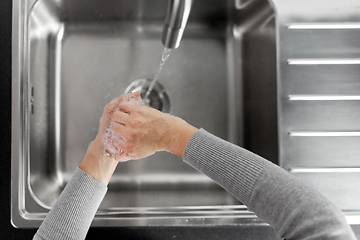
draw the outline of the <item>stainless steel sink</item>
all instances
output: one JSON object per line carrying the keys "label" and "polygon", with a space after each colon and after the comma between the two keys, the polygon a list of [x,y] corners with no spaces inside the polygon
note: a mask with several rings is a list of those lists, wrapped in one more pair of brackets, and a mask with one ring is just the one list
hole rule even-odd
{"label": "stainless steel sink", "polygon": [[[13,43],[12,148],[12,222],[15,227],[38,227],[54,203],[83,157],[88,145],[95,138],[103,107],[112,99],[124,93],[127,87],[139,79],[152,78],[158,66],[163,48],[161,37],[167,2],[166,0],[107,0],[103,1],[87,0],[14,0]],[[257,153],[277,164],[281,164],[281,139],[277,132],[282,133],[279,87],[281,71],[280,67],[279,29],[286,24],[275,13],[276,5],[285,1],[243,0],[232,1],[214,0],[195,0],[180,47],[173,51],[163,70],[159,81],[166,90],[171,102],[170,113],[180,117],[197,127],[202,127],[214,134]],[[242,204],[212,181],[171,154],[161,152],[142,160],[120,163],[111,180],[108,192],[95,217],[93,226],[187,226],[265,224]]]}

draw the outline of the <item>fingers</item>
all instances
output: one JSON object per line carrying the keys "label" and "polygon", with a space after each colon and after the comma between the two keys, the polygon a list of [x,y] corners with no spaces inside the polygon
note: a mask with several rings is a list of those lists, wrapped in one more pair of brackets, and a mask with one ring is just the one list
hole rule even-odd
{"label": "fingers", "polygon": [[119,108],[119,110],[125,113],[130,114],[133,112],[137,112],[139,108],[140,106],[141,108],[141,105],[133,104],[135,103],[123,102],[125,103],[120,103]]}
{"label": "fingers", "polygon": [[136,93],[124,94],[114,99],[105,106],[103,111],[102,120],[100,123],[100,125],[99,129],[104,130],[104,126],[105,127],[109,124],[111,117],[113,114],[117,109],[122,102],[127,102],[133,100],[139,100],[140,102],[140,92],[134,92]]}
{"label": "fingers", "polygon": [[140,98],[140,93],[138,90],[137,92],[131,93],[132,97],[136,99]]}
{"label": "fingers", "polygon": [[113,101],[115,100],[116,103],[120,103],[124,101],[139,100],[140,98],[140,92],[133,92],[135,93],[124,94],[115,99]]}
{"label": "fingers", "polygon": [[124,94],[117,98],[118,99],[117,103],[119,104],[123,102],[127,102],[131,101],[130,102],[135,100],[139,100],[141,99],[140,96],[140,92],[133,92],[135,93]]}
{"label": "fingers", "polygon": [[[102,140],[105,147],[112,149],[111,154],[114,158],[120,161],[128,160],[132,158],[133,145],[132,142],[135,137],[132,131],[126,128],[126,125],[133,122],[130,118],[130,114],[138,112],[137,108],[141,106],[141,100],[139,91],[134,93],[122,95],[113,100],[105,106],[102,117],[100,123],[98,136]],[[107,131],[109,128],[111,132],[109,137]],[[136,116],[135,113],[132,117]]]}
{"label": "fingers", "polygon": [[113,120],[116,122],[121,124],[125,126],[127,124],[129,116],[129,114],[122,111],[117,111],[113,113]]}
{"label": "fingers", "polygon": [[122,136],[124,135],[125,127],[125,125],[121,124],[120,124],[117,122],[112,122],[111,125],[112,130],[117,134],[117,135]]}
{"label": "fingers", "polygon": [[104,109],[104,113],[110,113],[114,112],[119,105],[120,104],[123,102],[127,102],[135,100],[140,100],[140,92],[134,92],[136,93],[124,94],[114,99],[106,105]]}

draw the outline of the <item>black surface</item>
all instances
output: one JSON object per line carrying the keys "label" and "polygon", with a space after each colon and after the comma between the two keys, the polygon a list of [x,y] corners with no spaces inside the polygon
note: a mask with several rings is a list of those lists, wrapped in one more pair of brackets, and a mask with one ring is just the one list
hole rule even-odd
{"label": "black surface", "polygon": [[[11,36],[12,0],[0,0],[0,103],[0,162],[0,184],[1,188],[0,203],[0,240],[12,239],[17,240],[32,239],[37,229],[15,229],[10,222],[10,210],[11,150]],[[236,227],[209,228],[171,227],[162,228],[158,227],[144,227],[142,228],[91,228],[86,239],[135,239],[156,240],[163,239],[223,239],[256,239],[272,239],[276,239],[273,230],[269,227],[254,228],[252,227],[242,227],[241,229]],[[354,229],[360,237],[360,224]]]}

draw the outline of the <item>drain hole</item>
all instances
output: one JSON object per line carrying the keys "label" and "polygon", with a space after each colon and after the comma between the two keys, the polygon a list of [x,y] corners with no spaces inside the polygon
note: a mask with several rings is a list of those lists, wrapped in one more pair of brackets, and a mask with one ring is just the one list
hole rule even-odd
{"label": "drain hole", "polygon": [[[146,105],[151,106],[151,107],[159,110],[162,111],[163,107],[163,104],[161,99],[160,99],[158,94],[153,90],[149,93],[148,99],[144,100],[146,104]],[[142,91],[140,95],[143,100],[144,98],[147,90],[146,88],[146,91]]]}
{"label": "drain hole", "polygon": [[[168,113],[170,110],[170,100],[167,92],[163,86],[158,82],[157,81],[153,89],[150,93],[146,102],[145,103],[149,106],[165,113]],[[126,88],[125,93],[130,93],[134,92],[139,91],[142,98],[143,99],[146,93],[146,92],[150,86],[152,79],[138,79],[133,82]]]}

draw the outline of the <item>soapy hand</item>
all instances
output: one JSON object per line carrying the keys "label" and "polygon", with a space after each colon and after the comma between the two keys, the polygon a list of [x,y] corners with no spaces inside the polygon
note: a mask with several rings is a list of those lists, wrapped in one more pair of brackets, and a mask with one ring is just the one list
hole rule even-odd
{"label": "soapy hand", "polygon": [[157,151],[166,150],[166,143],[168,139],[167,132],[171,130],[174,122],[178,121],[176,118],[168,114],[165,114],[155,109],[146,106],[142,103],[139,92],[123,95],[115,99],[105,106],[100,124],[99,133],[97,137],[103,144],[106,152],[109,155],[117,161],[127,161],[133,159],[139,159],[151,155]]}
{"label": "soapy hand", "polygon": [[167,151],[181,157],[188,142],[197,129],[179,118],[161,112],[155,109],[145,106],[141,100],[139,92],[135,93],[123,95],[115,99],[105,106],[102,117],[100,121],[99,131],[94,141],[90,144],[82,162],[80,163],[79,168],[93,177],[106,185],[109,183],[111,177],[117,166],[118,162],[122,162],[130,160],[143,158],[152,154],[158,151]]}

